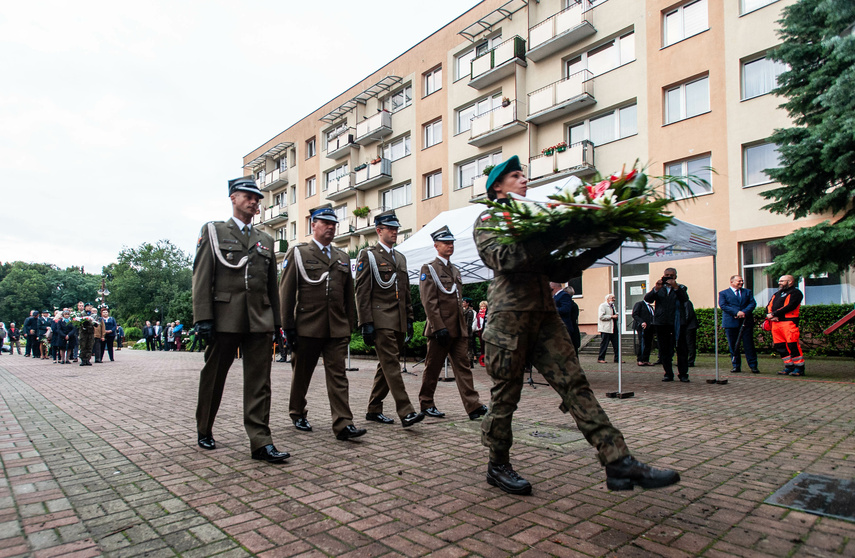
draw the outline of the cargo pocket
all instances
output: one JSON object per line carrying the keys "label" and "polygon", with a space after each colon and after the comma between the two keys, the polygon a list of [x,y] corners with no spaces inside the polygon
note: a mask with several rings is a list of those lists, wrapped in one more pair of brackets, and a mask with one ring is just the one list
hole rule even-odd
{"label": "cargo pocket", "polygon": [[518,343],[519,337],[490,327],[489,323],[483,332],[482,339],[487,345],[485,349],[486,368],[489,376],[499,379],[508,380],[516,376],[519,359],[518,350]]}

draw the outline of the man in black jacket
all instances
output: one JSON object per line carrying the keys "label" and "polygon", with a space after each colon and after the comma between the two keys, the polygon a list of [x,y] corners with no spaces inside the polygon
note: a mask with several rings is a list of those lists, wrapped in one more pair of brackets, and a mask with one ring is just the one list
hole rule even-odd
{"label": "man in black jacket", "polygon": [[150,321],[146,321],[145,325],[143,329],[143,336],[146,342],[146,350],[151,351],[155,350],[154,329]]}
{"label": "man in black jacket", "polygon": [[673,356],[676,348],[677,357],[678,377],[681,382],[689,382],[688,371],[688,354],[686,320],[686,305],[689,300],[686,287],[677,283],[677,271],[673,268],[666,268],[663,274],[663,278],[657,281],[652,290],[645,295],[644,300],[649,303],[655,304],[654,323],[656,327],[659,350],[659,355],[664,371],[663,382],[671,382],[674,378],[672,363]]}
{"label": "man in black jacket", "polygon": [[651,366],[650,359],[651,352],[656,329],[654,325],[654,309],[651,304],[641,299],[634,305],[632,311],[633,327],[639,339],[637,358],[637,366]]}
{"label": "man in black jacket", "polygon": [[23,327],[23,331],[26,338],[25,356],[30,356],[31,354],[34,359],[39,357],[37,330],[38,328],[38,313],[36,310],[32,310],[29,316],[24,320]]}

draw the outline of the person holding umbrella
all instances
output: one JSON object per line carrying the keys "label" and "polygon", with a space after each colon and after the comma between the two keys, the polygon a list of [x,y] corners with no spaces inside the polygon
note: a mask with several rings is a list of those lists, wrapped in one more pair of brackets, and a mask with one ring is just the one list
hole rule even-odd
{"label": "person holding umbrella", "polygon": [[731,356],[732,368],[731,373],[741,373],[740,340],[743,344],[747,363],[752,373],[759,373],[757,357],[753,337],[753,312],[756,307],[756,301],[751,290],[743,288],[744,282],[743,278],[737,274],[730,277],[730,287],[719,293],[719,306],[722,310],[724,327]]}

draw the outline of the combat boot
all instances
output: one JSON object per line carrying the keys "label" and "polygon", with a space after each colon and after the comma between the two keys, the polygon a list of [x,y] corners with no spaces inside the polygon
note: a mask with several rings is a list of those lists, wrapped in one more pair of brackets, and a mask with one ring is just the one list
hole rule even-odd
{"label": "combat boot", "polygon": [[787,364],[782,371],[780,371],[776,374],[781,375],[788,375],[792,374],[795,370],[795,366],[791,364]]}
{"label": "combat boot", "polygon": [[527,495],[531,493],[532,488],[530,483],[515,472],[510,463],[500,464],[496,464],[491,461],[488,465],[486,477],[488,484],[499,487],[502,490],[510,494]]}
{"label": "combat boot", "polygon": [[607,487],[611,490],[632,490],[635,485],[645,488],[656,488],[668,486],[680,482],[680,476],[676,471],[668,469],[657,469],[638,461],[631,456],[627,456],[621,459],[606,465]]}

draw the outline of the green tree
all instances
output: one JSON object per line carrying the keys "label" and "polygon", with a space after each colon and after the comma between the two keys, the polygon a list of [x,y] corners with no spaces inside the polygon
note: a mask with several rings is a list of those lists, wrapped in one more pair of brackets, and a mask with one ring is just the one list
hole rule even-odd
{"label": "green tree", "polygon": [[52,289],[48,303],[50,308],[60,308],[69,307],[74,308],[78,301],[93,302],[101,285],[101,277],[97,275],[85,274],[79,267],[72,267],[64,270],[52,269],[47,273],[47,280]]}
{"label": "green tree", "polygon": [[784,9],[779,34],[784,42],[770,54],[770,58],[786,63],[790,69],[781,75],[775,93],[788,99],[783,105],[794,122],[794,127],[776,130],[770,139],[778,146],[781,166],[767,171],[770,177],[783,185],[763,193],[764,198],[775,200],[763,208],[772,212],[800,218],[813,214],[827,214],[833,218],[813,227],[801,228],[774,243],[785,252],[765,271],[772,275],[788,274],[801,275],[823,272],[840,273],[855,263],[855,93],[855,37],[851,27],[855,21],[855,3],[850,0],[800,0]]}
{"label": "green tree", "polygon": [[48,264],[30,264],[23,262],[13,262],[10,269],[0,283],[0,321],[22,323],[32,309],[40,312],[45,309],[52,310],[53,306],[49,306],[51,294],[51,285],[48,280],[48,274],[53,270]]}

